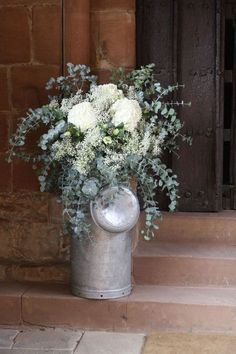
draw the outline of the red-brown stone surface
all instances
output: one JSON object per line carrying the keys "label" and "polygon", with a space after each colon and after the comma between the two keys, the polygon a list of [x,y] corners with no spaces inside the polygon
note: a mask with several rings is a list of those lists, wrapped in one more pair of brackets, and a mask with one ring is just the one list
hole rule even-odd
{"label": "red-brown stone surface", "polygon": [[0,172],[1,170],[0,177],[0,192],[11,192],[12,190],[12,170],[11,165],[6,162],[6,154],[4,153],[0,153]]}
{"label": "red-brown stone surface", "polygon": [[17,159],[16,158],[13,162],[13,190],[17,192],[20,191],[38,191],[39,189],[39,185],[38,181],[37,176],[30,163]]}
{"label": "red-brown stone surface", "polygon": [[43,223],[35,223],[23,222],[19,223],[15,222],[3,221],[0,224],[0,238],[1,242],[0,255],[0,260],[7,262],[19,263],[23,264],[27,263],[40,265],[45,263],[49,264],[64,262],[67,256],[67,251],[66,244],[63,243],[61,239],[63,237],[59,226]]}
{"label": "red-brown stone surface", "polygon": [[65,59],[65,63],[70,62],[77,64],[90,64],[90,1],[86,0],[70,0],[65,2],[65,16],[64,43]]}
{"label": "red-brown stone surface", "polygon": [[[24,265],[14,264],[5,266],[4,272],[2,275],[3,277],[5,274],[5,278],[2,279],[6,279],[19,282],[23,281],[30,282],[48,282],[52,283],[56,282],[65,283],[69,283],[70,269],[69,264],[65,263],[60,264],[50,265],[38,265],[40,266]],[[0,269],[0,280],[1,280],[1,267]]]}
{"label": "red-brown stone surface", "polygon": [[0,217],[1,221],[18,222],[25,222],[44,223],[48,223],[48,203],[49,195],[45,193],[35,193],[26,192],[22,193],[0,193]]}
{"label": "red-brown stone surface", "polygon": [[11,117],[9,113],[6,113],[0,112],[0,152],[4,152],[8,149],[9,143],[8,144],[9,140],[10,122],[10,117]]}
{"label": "red-brown stone surface", "polygon": [[[19,5],[23,6],[27,5],[29,6],[33,5],[37,5],[39,2],[39,0],[11,0],[9,3],[9,0],[1,0],[1,5],[4,6],[10,6]],[[41,3],[44,4],[58,4],[60,0],[40,0]],[[72,0],[67,0],[70,1]]]}
{"label": "red-brown stone surface", "polygon": [[0,100],[0,111],[4,111],[9,110],[8,90],[7,77],[7,69],[5,68],[0,68],[0,93],[1,91]]}
{"label": "red-brown stone surface", "polygon": [[21,302],[22,296],[24,292],[27,288],[27,285],[18,284],[4,283],[0,283],[0,321],[1,325],[16,325],[21,324],[21,313],[22,315],[21,306]]}
{"label": "red-brown stone surface", "polygon": [[131,12],[98,12],[92,12],[91,22],[92,20],[92,43],[91,56],[92,65],[100,69],[108,69],[115,66],[133,67],[135,64],[135,15]]}
{"label": "red-brown stone surface", "polygon": [[91,6],[92,10],[106,10],[110,11],[115,9],[118,10],[135,10],[135,0],[118,0],[120,1],[114,0],[91,0]]}
{"label": "red-brown stone surface", "polygon": [[55,64],[60,65],[61,61],[62,47],[62,10],[60,5],[60,1],[58,1],[58,5],[49,5],[45,6],[44,4],[35,6],[33,8],[33,25],[32,29],[33,37],[33,45],[34,59],[38,62],[46,64]]}
{"label": "red-brown stone surface", "polygon": [[47,102],[48,93],[45,89],[45,85],[49,78],[53,76],[53,77],[58,76],[60,72],[60,68],[56,66],[38,65],[26,65],[28,66],[14,67],[12,69],[12,81],[13,91],[12,98],[13,104],[15,109],[21,110],[31,108],[35,108],[41,106]]}
{"label": "red-brown stone surface", "polygon": [[0,7],[0,40],[1,44],[0,49],[0,58],[1,64],[17,63],[30,62],[30,33],[29,31],[30,27],[29,18],[30,14],[27,8],[23,7]]}

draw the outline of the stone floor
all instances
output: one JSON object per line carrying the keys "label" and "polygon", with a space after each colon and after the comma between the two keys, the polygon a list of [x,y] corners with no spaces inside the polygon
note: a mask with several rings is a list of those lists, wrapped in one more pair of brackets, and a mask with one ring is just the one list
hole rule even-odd
{"label": "stone floor", "polygon": [[236,338],[235,334],[213,333],[204,333],[158,332],[147,335],[135,333],[125,333],[94,331],[85,331],[59,328],[31,327],[26,326],[17,328],[9,327],[0,327],[0,354],[5,354],[9,353],[16,354],[94,354],[236,354]]}
{"label": "stone floor", "polygon": [[9,353],[16,354],[41,354],[45,353],[52,354],[141,354],[144,345],[145,335],[141,334],[104,332],[94,332],[75,330],[71,330],[59,328],[34,328],[30,327],[12,328],[4,328],[0,327],[0,354],[5,354]]}
{"label": "stone floor", "polygon": [[215,334],[207,333],[176,333],[160,332],[149,335],[145,343],[145,347],[142,354],[236,354],[236,338],[235,334],[230,335],[222,333]]}

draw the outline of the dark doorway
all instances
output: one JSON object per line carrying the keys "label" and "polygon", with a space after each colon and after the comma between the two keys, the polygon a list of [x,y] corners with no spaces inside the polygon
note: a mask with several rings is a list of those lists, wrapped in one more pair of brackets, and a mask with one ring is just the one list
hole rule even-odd
{"label": "dark doorway", "polygon": [[181,143],[179,154],[180,158],[172,156],[172,167],[178,175],[181,184],[179,210],[184,211],[217,211],[222,209],[223,141],[223,106],[224,84],[224,69],[223,65],[224,41],[222,34],[224,30],[224,3],[220,0],[203,0],[199,1],[181,0],[137,0],[137,65],[143,65],[152,62],[156,64],[156,75],[162,84],[169,84],[178,82],[185,85],[185,89],[178,92],[178,98],[187,102],[191,101],[192,107],[182,109],[178,112],[185,123],[185,133],[193,137],[193,144],[191,148]]}

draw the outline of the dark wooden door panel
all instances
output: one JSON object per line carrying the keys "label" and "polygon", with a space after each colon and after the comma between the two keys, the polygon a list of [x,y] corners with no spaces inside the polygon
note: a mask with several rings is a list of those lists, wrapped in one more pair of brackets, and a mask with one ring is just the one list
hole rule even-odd
{"label": "dark wooden door panel", "polygon": [[174,0],[168,0],[162,1],[156,0],[136,0],[137,6],[137,61],[138,65],[144,65],[150,63],[156,63],[156,72],[158,80],[164,84],[168,84],[173,82],[174,75],[173,71],[174,53],[173,48],[175,47],[173,34],[174,16]]}
{"label": "dark wooden door panel", "polygon": [[193,144],[191,148],[181,144],[180,153],[181,159],[173,159],[173,168],[176,170],[181,182],[181,194],[180,207],[182,210],[205,211],[211,211],[218,210],[218,205],[217,198],[219,194],[216,183],[217,177],[216,161],[215,157],[216,145],[216,61],[217,54],[216,39],[216,0],[195,1],[181,0],[179,4],[178,64],[178,78],[179,82],[184,83],[186,87],[181,93],[181,99],[193,102],[189,109],[181,109],[180,114],[185,123],[186,132],[190,134],[193,138]]}
{"label": "dark wooden door panel", "polygon": [[172,166],[177,173],[181,184],[179,209],[186,211],[215,211],[219,209],[221,202],[221,196],[222,142],[220,142],[220,135],[222,130],[221,113],[219,102],[221,84],[220,55],[220,45],[219,47],[221,6],[220,1],[212,0],[191,1],[187,0],[172,1],[150,0],[138,0],[138,17],[137,22],[139,30],[138,35],[138,64],[146,64],[153,61],[157,66],[157,73],[162,83],[172,83],[176,81],[185,85],[185,89],[179,91],[178,96],[179,100],[192,101],[192,107],[181,109],[179,113],[185,122],[184,132],[193,137],[193,143],[192,147],[181,144],[179,153],[181,158],[173,157]]}

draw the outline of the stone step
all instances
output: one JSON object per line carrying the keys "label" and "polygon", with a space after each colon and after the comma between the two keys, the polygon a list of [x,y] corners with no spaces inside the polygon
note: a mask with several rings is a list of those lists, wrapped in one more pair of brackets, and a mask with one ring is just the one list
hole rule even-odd
{"label": "stone step", "polygon": [[[224,211],[217,213],[196,213],[198,212],[191,213],[183,212],[171,213],[163,212],[163,220],[158,223],[160,228],[156,232],[156,236],[158,240],[171,241],[179,242],[180,241],[186,241],[211,242],[222,242],[232,244],[232,243],[236,244],[236,211]],[[142,213],[140,218],[139,225],[141,228],[144,224],[144,214]]]}
{"label": "stone step", "polygon": [[212,286],[229,287],[236,286],[236,244],[234,245],[215,243],[204,243],[184,242],[180,243],[159,241],[152,241],[150,242],[140,242],[134,254],[133,263],[133,273],[136,284],[153,284],[166,285],[189,286]]}
{"label": "stone step", "polygon": [[22,323],[27,324],[45,326],[60,326],[95,330],[130,331],[150,332],[157,330],[177,329],[187,331],[191,330],[232,332],[236,330],[236,288],[201,288],[168,286],[136,285],[131,295],[125,298],[109,300],[88,300],[74,297],[70,293],[68,288],[64,285],[19,285],[0,284],[0,324],[5,325]]}

